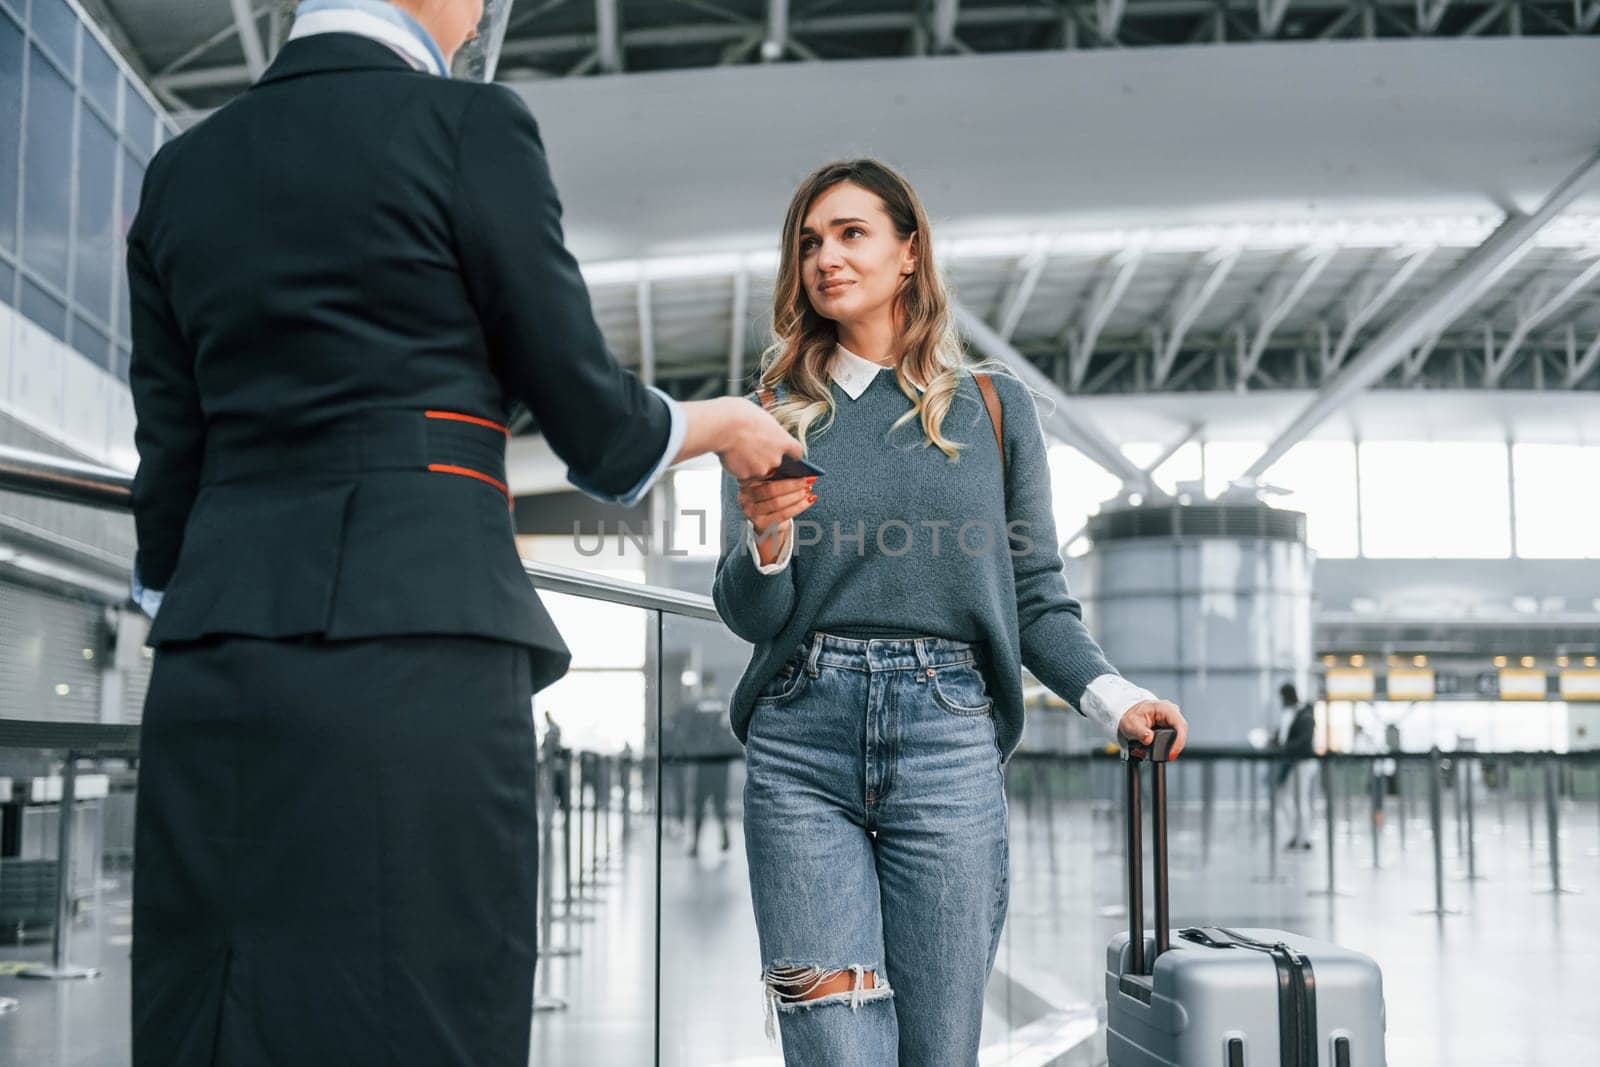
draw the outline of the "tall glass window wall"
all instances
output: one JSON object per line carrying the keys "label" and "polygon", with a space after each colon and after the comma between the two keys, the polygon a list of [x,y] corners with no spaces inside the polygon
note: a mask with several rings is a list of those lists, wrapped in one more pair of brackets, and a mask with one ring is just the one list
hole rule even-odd
{"label": "tall glass window wall", "polygon": [[177,130],[71,0],[0,0],[0,299],[125,382],[130,347],[123,245],[151,154]]}
{"label": "tall glass window wall", "polygon": [[[1312,440],[1298,444],[1264,474],[1263,482],[1275,488],[1267,503],[1307,514],[1309,544],[1322,558],[1600,558],[1600,530],[1586,518],[1591,485],[1600,484],[1600,445],[1450,441],[1421,442]],[[1066,542],[1119,490],[1121,481],[1069,446],[1057,444],[1049,449],[1057,534]],[[1224,491],[1265,449],[1261,442],[1219,441],[1184,445],[1154,472],[1154,484],[1169,494],[1200,481],[1209,497]],[[1165,449],[1157,442],[1124,444],[1123,452],[1140,467],[1155,461]],[[1089,543],[1080,537],[1066,548],[1070,556],[1088,551]],[[701,489],[699,498],[715,513],[720,504]]]}

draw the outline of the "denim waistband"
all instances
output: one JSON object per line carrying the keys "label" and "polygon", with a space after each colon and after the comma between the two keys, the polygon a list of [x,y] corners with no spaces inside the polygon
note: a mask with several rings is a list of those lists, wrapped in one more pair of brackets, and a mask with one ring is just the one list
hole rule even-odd
{"label": "denim waistband", "polygon": [[927,668],[967,663],[985,663],[988,657],[982,645],[936,636],[881,638],[854,638],[813,630],[807,633],[788,661],[796,665],[804,664],[813,675],[820,664],[866,671]]}

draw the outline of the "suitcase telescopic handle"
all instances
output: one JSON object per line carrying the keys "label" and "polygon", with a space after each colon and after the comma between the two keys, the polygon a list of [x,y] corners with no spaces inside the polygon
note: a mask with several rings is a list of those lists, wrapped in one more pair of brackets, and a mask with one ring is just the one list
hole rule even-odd
{"label": "suitcase telescopic handle", "polygon": [[1148,974],[1143,929],[1143,865],[1140,763],[1147,759],[1152,763],[1152,844],[1155,886],[1154,954],[1147,963],[1153,968],[1154,959],[1169,949],[1169,928],[1165,765],[1170,759],[1177,734],[1173,728],[1158,728],[1144,755],[1135,754],[1131,745],[1124,745],[1122,756],[1127,765],[1127,822],[1129,943],[1131,956],[1128,974]]}

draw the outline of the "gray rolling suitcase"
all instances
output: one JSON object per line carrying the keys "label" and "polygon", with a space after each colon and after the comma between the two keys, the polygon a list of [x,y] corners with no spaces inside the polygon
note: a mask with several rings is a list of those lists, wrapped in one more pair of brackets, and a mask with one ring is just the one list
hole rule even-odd
{"label": "gray rolling suitcase", "polygon": [[1128,755],[1127,829],[1130,931],[1113,937],[1108,947],[1106,972],[1108,1064],[1117,1067],[1383,1067],[1385,1021],[1380,969],[1370,957],[1335,945],[1269,929],[1189,928],[1169,935],[1164,766],[1176,734],[1160,729],[1150,749],[1155,918],[1151,938],[1144,934],[1139,759]]}

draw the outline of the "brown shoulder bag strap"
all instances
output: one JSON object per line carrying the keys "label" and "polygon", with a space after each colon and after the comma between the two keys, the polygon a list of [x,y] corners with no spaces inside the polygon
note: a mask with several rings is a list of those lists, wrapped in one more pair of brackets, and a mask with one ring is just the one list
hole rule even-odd
{"label": "brown shoulder bag strap", "polygon": [[975,373],[974,377],[982,393],[992,426],[999,452],[1003,479],[1005,471],[1005,449],[1003,437],[1003,410],[995,387],[989,375]]}

